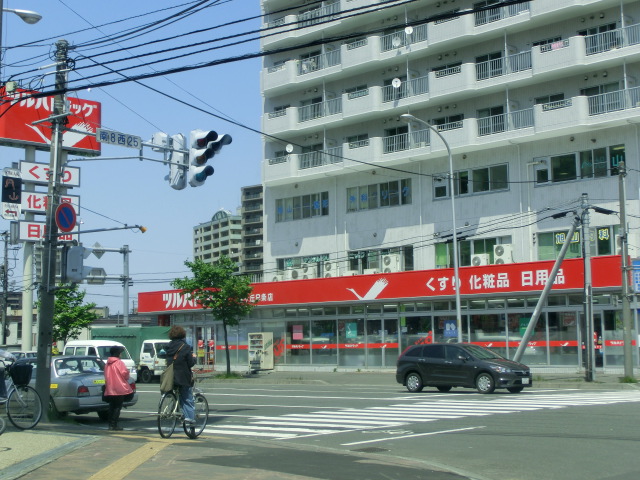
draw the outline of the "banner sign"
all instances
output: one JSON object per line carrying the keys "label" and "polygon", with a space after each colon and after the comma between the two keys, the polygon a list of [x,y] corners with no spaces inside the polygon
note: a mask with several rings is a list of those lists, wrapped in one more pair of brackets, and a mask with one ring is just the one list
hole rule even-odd
{"label": "banner sign", "polygon": [[[34,98],[30,95],[39,93],[31,90],[19,89],[7,95],[5,87],[0,87],[0,95],[4,101],[0,104],[0,144],[23,148],[27,145],[31,145],[41,150],[50,151],[52,129],[49,124],[45,122],[34,125],[33,122],[49,118],[53,113],[54,97],[46,97]],[[101,154],[101,145],[96,140],[95,136],[96,128],[101,127],[101,104],[98,102],[68,97],[70,114],[67,118],[66,129],[74,131],[65,131],[63,135],[63,149],[73,154],[94,156]]]}
{"label": "banner sign", "polygon": [[[273,306],[282,305],[385,300],[413,300],[455,295],[453,269],[436,269],[432,270],[415,271],[276,282],[253,283],[253,292],[250,298],[260,306]],[[460,268],[460,295],[510,294],[542,291],[554,265],[554,261],[541,261]],[[199,305],[178,290],[152,292],[142,292],[138,294],[139,313],[199,310]],[[621,256],[616,256],[592,257],[593,288],[621,287]],[[584,286],[583,258],[564,260],[551,290],[582,290]]]}

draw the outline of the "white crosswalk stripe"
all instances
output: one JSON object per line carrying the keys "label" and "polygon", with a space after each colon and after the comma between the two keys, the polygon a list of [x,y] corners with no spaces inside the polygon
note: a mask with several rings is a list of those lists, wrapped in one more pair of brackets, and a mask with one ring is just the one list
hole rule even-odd
{"label": "white crosswalk stripe", "polygon": [[601,405],[615,403],[640,402],[640,391],[624,392],[596,392],[590,391],[553,394],[516,395],[476,401],[452,399],[450,394],[445,398],[433,398],[402,404],[358,409],[352,408],[318,410],[306,414],[294,413],[271,417],[265,416],[249,417],[249,425],[220,424],[208,427],[205,432],[209,434],[260,437],[268,437],[276,439],[290,439],[303,436],[326,435],[357,430],[392,428],[414,423],[469,417],[474,417],[580,406]]}

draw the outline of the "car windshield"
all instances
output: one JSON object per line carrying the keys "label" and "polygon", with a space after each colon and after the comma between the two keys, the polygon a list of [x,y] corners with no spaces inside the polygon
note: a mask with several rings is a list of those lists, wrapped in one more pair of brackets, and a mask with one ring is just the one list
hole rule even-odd
{"label": "car windshield", "polygon": [[[104,360],[105,361],[109,358],[110,354],[110,350],[112,346],[99,346],[101,347],[97,347],[100,358]],[[127,350],[125,350],[121,352],[120,358],[124,360],[131,359],[131,358]]]}
{"label": "car windshield", "polygon": [[102,368],[99,362],[93,358],[67,358],[65,359],[55,359],[53,363],[54,369],[57,376],[61,376],[76,375],[90,373],[102,373]]}
{"label": "car windshield", "polygon": [[504,357],[493,351],[486,348],[475,345],[469,345],[464,348],[476,358],[485,360],[490,359],[504,359]]}

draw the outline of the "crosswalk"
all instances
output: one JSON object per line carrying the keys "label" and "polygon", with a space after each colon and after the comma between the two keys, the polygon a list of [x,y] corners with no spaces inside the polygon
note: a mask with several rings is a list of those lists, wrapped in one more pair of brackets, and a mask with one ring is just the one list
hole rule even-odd
{"label": "crosswalk", "polygon": [[603,405],[617,403],[640,402],[640,391],[610,392],[590,392],[502,396],[489,400],[478,401],[451,398],[416,401],[379,407],[326,409],[303,413],[292,413],[275,416],[250,416],[244,424],[225,423],[207,427],[204,432],[213,435],[258,437],[282,440],[295,438],[374,429],[392,429],[405,426],[412,423],[429,422],[441,420],[492,415],[581,406]]}

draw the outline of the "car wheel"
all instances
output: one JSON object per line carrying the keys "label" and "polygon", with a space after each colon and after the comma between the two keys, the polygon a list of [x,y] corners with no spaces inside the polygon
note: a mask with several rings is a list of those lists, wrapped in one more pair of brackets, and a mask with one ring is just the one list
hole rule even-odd
{"label": "car wheel", "polygon": [[483,372],[478,375],[476,379],[476,387],[479,393],[483,394],[487,394],[492,393],[495,389],[495,382],[493,378],[490,373]]}
{"label": "car wheel", "polygon": [[421,378],[419,374],[412,372],[407,375],[406,380],[406,386],[408,391],[413,393],[423,391],[423,383]]}
{"label": "car wheel", "polygon": [[438,391],[443,392],[449,392],[452,388],[452,386],[437,386]]}
{"label": "car wheel", "polygon": [[151,382],[153,378],[153,374],[149,369],[146,369],[139,371],[138,376],[141,382],[144,383],[151,383]]}
{"label": "car wheel", "polygon": [[101,410],[97,412],[97,413],[99,417],[102,421],[108,421],[109,417],[109,411],[107,410]]}
{"label": "car wheel", "polygon": [[56,407],[54,401],[52,397],[50,397],[49,402],[49,416],[51,420],[57,420],[63,418],[68,415],[66,414],[69,412],[60,412]]}
{"label": "car wheel", "polygon": [[522,391],[524,387],[508,387],[507,390],[511,393],[519,393]]}

